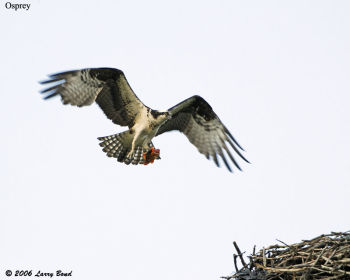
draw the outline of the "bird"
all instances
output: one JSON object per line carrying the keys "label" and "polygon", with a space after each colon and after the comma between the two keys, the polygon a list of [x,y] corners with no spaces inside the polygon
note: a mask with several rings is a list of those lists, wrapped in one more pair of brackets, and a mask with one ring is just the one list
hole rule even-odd
{"label": "bird", "polygon": [[197,147],[198,151],[208,159],[212,159],[219,168],[220,166],[219,157],[221,159],[229,171],[233,172],[228,160],[227,155],[237,169],[242,170],[237,161],[233,156],[229,148],[230,146],[236,154],[247,163],[250,162],[241,154],[244,150],[221,121],[212,108],[201,96],[197,95],[188,98],[167,110],[154,110],[142,103],[130,86],[123,72],[117,68],[88,68],[57,73],[48,75],[48,79],[38,83],[49,86],[39,91],[44,95],[43,99],[49,99],[55,96],[60,96],[62,103],[80,107],[89,105],[96,102],[108,119],[118,126],[127,126],[128,130],[113,135],[98,137],[99,144],[108,157],[114,157],[119,162],[136,165],[141,164],[146,165],[160,159],[160,150],[155,148],[152,139],[164,133],[176,130],[184,134],[193,145]]}

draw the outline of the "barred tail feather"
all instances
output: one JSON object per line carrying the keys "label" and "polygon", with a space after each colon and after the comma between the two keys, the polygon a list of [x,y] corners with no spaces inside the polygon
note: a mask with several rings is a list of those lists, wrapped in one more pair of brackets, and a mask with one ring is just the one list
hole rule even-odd
{"label": "barred tail feather", "polygon": [[131,159],[127,157],[127,156],[131,149],[132,142],[134,134],[129,131],[126,131],[121,133],[104,137],[97,138],[102,142],[98,144],[104,149],[102,149],[108,157],[112,157],[117,158],[118,162],[123,162],[127,165],[131,163],[135,165],[138,164],[143,164],[144,161],[143,156],[143,148],[140,146],[136,147]]}

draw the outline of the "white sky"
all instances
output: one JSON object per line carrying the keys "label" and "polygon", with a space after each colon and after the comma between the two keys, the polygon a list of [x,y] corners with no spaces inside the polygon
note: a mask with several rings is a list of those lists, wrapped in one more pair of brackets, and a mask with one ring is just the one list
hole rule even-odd
{"label": "white sky", "polygon": [[[324,233],[349,230],[350,162],[349,104],[350,100],[350,1],[342,1],[61,1],[29,1],[30,11],[5,10],[3,0],[0,7],[1,140],[0,235],[0,278],[6,269],[39,269],[47,273],[58,269],[73,270],[73,279],[216,279],[233,271],[233,240],[237,241],[241,249],[250,253],[254,244],[259,248],[275,243],[277,238],[287,242],[295,242]],[[150,166],[125,166],[105,156],[98,144],[97,137],[124,131],[110,122],[95,105],[81,109],[62,105],[59,99],[43,101],[38,92],[40,87],[37,81],[45,79],[46,74],[73,69],[102,66],[122,69],[136,93],[146,105],[156,109],[168,108],[197,93],[206,99],[244,148],[251,165],[240,162],[244,171],[232,174],[208,161],[179,133],[170,133],[153,140],[163,159]]]}

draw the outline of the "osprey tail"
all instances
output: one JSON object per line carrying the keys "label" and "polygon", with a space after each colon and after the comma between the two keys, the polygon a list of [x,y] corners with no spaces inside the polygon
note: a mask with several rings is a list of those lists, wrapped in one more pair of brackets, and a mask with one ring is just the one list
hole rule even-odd
{"label": "osprey tail", "polygon": [[[137,146],[134,151],[130,158],[127,157],[132,148],[132,142],[134,137],[134,133],[130,133],[130,130],[117,134],[112,135],[98,138],[101,142],[99,144],[108,157],[112,157],[117,158],[118,162],[123,162],[128,165],[131,163],[135,165],[145,163],[144,153],[149,152],[141,146]],[[154,144],[150,143],[150,148],[152,148]]]}

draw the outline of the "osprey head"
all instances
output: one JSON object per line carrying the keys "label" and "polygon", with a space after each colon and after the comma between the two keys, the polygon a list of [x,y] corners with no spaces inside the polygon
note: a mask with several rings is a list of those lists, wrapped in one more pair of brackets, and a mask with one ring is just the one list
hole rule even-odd
{"label": "osprey head", "polygon": [[166,110],[162,111],[158,110],[151,110],[151,113],[154,119],[158,121],[163,121],[171,119],[171,114],[170,112]]}

